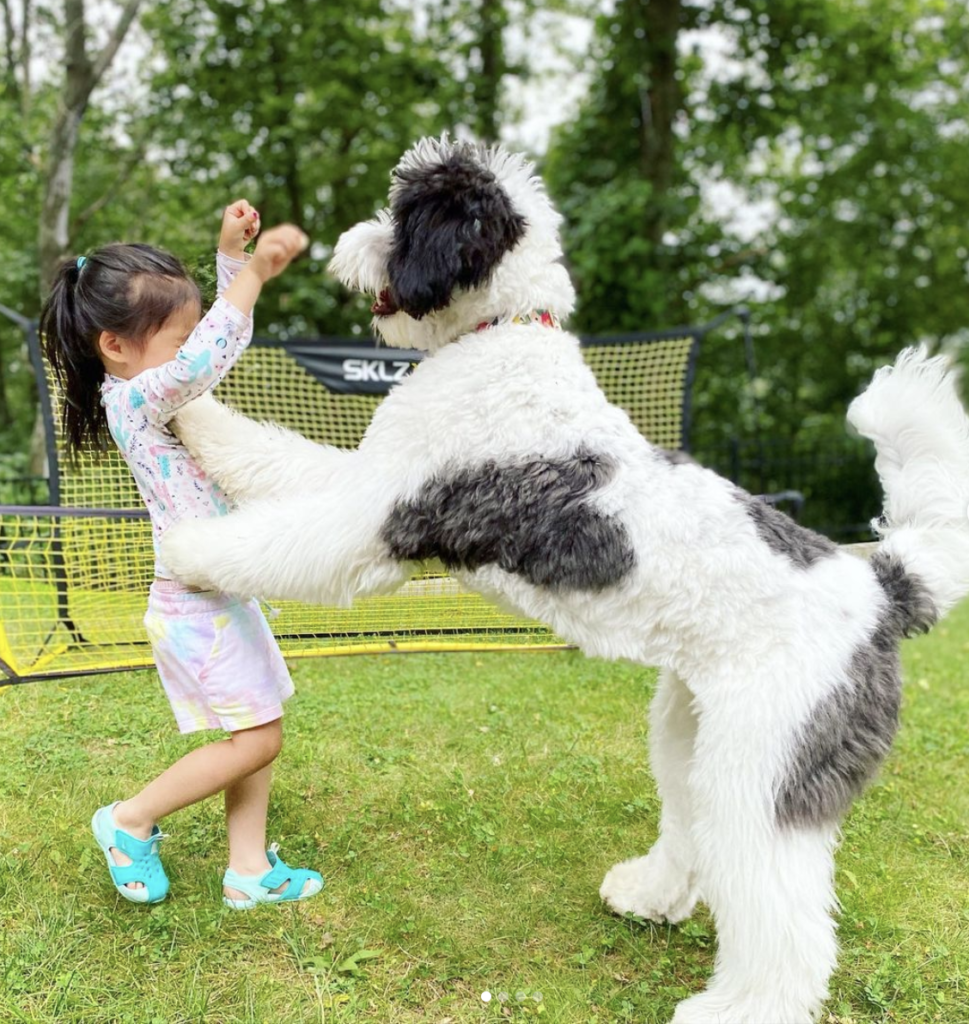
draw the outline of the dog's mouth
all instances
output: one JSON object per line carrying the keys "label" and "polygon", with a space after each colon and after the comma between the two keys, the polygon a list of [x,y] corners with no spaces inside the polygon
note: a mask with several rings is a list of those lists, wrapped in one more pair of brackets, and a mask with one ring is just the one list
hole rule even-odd
{"label": "dog's mouth", "polygon": [[380,293],[378,297],[371,307],[371,312],[377,316],[390,316],[395,314],[400,311],[395,299],[390,289],[385,287]]}

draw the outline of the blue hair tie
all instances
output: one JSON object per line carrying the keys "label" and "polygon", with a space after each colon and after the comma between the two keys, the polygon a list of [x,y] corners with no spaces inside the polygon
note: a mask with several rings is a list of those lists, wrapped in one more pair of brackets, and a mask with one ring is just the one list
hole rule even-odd
{"label": "blue hair tie", "polygon": [[86,262],[86,256],[81,256],[77,258],[76,266],[79,271],[82,268]]}

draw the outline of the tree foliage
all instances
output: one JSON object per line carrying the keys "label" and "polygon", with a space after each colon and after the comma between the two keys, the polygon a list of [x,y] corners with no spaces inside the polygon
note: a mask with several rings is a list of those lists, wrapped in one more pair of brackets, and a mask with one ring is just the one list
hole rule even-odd
{"label": "tree foliage", "polygon": [[619,0],[613,12],[597,17],[589,70],[591,77],[589,93],[576,118],[556,131],[545,162],[545,177],[566,218],[566,244],[579,295],[578,321],[585,330],[600,332],[641,329],[683,320],[698,272],[698,243],[717,226],[697,224],[698,190],[689,176],[678,135],[690,123],[689,64],[678,55],[677,40],[693,23],[696,14],[678,0]]}
{"label": "tree foliage", "polygon": [[[720,0],[709,6],[680,9],[676,78],[682,98],[671,138],[676,166],[665,190],[648,180],[637,139],[649,115],[648,99],[664,71],[649,51],[649,37],[661,25],[656,0],[620,0],[613,15],[599,19],[589,97],[575,122],[558,133],[548,157],[549,183],[567,211],[569,252],[581,295],[580,322],[587,331],[667,325],[671,320],[702,317],[739,297],[751,303],[759,326],[759,429],[792,437],[823,422],[840,431],[844,407],[873,369],[904,345],[924,339],[951,346],[965,341],[969,314],[965,222],[969,213],[969,181],[962,170],[969,155],[969,10],[940,0],[850,0]],[[742,189],[747,203],[769,201],[774,216],[754,240],[701,200],[706,186],[724,179]],[[699,408],[710,431],[735,429],[744,380],[722,365],[716,377],[701,381]],[[689,31],[711,31],[728,58],[712,62],[689,48]],[[641,220],[662,208],[666,232],[651,240]]]}
{"label": "tree foliage", "polygon": [[359,322],[359,311],[325,275],[326,261],[339,231],[372,213],[386,193],[389,169],[414,138],[445,128],[441,103],[434,97],[444,69],[438,56],[413,37],[409,14],[372,0],[318,4],[280,4],[261,0],[243,5],[222,0],[176,0],[156,7],[146,23],[162,51],[165,67],[152,81],[152,111],[161,160],[171,176],[189,188],[181,220],[196,221],[193,246],[208,253],[213,243],[216,210],[236,195],[247,195],[259,209],[265,224],[286,220],[300,224],[315,242],[307,259],[287,275],[284,287],[271,292],[260,302],[259,321],[263,330],[335,333]]}
{"label": "tree foliage", "polygon": [[[706,319],[741,299],[752,307],[758,354],[757,380],[748,381],[737,331],[721,331],[706,340],[694,401],[700,444],[775,437],[792,446],[843,436],[843,408],[873,369],[905,344],[924,339],[961,350],[968,337],[969,181],[963,171],[969,151],[969,13],[965,5],[933,0],[617,0],[607,7],[584,0],[425,0],[417,6],[393,0],[289,4],[271,0],[172,0],[143,7],[139,39],[143,58],[89,97],[78,138],[68,231],[70,249],[79,252],[117,238],[136,238],[168,247],[208,274],[221,206],[241,194],[257,203],[265,223],[294,219],[314,240],[309,254],[260,301],[256,329],[265,334],[365,331],[367,310],[326,277],[325,265],[340,230],[373,212],[385,198],[389,170],[414,138],[446,129],[497,138],[519,111],[517,95],[533,69],[520,43],[531,20],[550,11],[586,12],[593,23],[593,42],[582,69],[589,86],[577,113],[555,131],[541,169],[566,219],[565,242],[580,301],[574,325],[591,332],[644,329]],[[36,227],[64,70],[65,6],[81,0],[0,0],[0,194],[10,238],[0,302],[33,313],[40,280]],[[22,443],[30,380],[14,332],[0,324],[0,436]],[[92,60],[126,2],[111,0],[91,42]],[[34,75],[30,52],[51,54],[47,75]],[[33,32],[20,32],[20,10],[31,10]]]}
{"label": "tree foliage", "polygon": [[772,333],[763,346],[771,393],[773,422],[790,431],[817,410],[840,412],[875,367],[903,346],[922,340],[951,345],[965,340],[969,323],[968,250],[963,226],[969,209],[969,183],[962,169],[969,158],[969,9],[964,5],[922,0],[885,0],[881,3],[783,2],[736,3],[728,0],[711,14],[734,33],[745,72],[710,89],[709,101],[718,122],[729,124],[728,132],[706,131],[708,150],[753,194],[765,195],[776,203],[778,217],[749,252],[748,266],[778,297],[764,305]]}
{"label": "tree foliage", "polygon": [[[85,0],[63,0],[59,3],[22,1],[15,12],[13,0],[0,0],[2,12],[3,65],[0,122],[5,130],[0,137],[0,199],[8,199],[18,244],[10,248],[17,265],[5,278],[3,294],[6,304],[31,309],[46,289],[59,262],[69,253],[72,241],[71,209],[75,191],[74,168],[82,122],[93,93],[108,73],[140,6],[140,0],[125,0],[98,44],[92,44],[91,22]],[[35,390],[19,331],[5,322],[0,330],[0,435],[24,435],[34,421],[33,472],[39,472],[43,463],[43,424],[39,417],[24,416],[21,409],[35,406]],[[63,71],[52,77],[35,75],[35,56],[40,46],[58,49]],[[105,137],[105,150],[113,148],[111,133]]]}

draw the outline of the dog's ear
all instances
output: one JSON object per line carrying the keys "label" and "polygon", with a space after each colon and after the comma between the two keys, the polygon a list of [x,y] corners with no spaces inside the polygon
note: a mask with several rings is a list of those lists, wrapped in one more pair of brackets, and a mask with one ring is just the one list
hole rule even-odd
{"label": "dog's ear", "polygon": [[504,255],[516,245],[525,232],[526,219],[516,212],[507,193],[471,147],[463,147],[421,164],[403,165],[396,170],[390,198],[395,234],[388,263],[390,286],[398,308],[416,319],[448,305],[455,287],[472,288],[484,283]]}

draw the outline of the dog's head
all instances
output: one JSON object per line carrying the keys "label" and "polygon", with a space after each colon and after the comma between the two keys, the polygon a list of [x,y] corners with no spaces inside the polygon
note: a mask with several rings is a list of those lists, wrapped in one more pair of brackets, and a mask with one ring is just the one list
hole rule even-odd
{"label": "dog's head", "polygon": [[536,309],[548,309],[564,319],[574,307],[574,291],[560,259],[559,214],[554,210],[530,162],[501,148],[443,138],[422,140],[406,153],[393,172],[388,207],[372,220],[357,225],[340,236],[329,269],[349,287],[374,295],[374,327],[389,345],[432,351],[496,317],[509,317]]}

